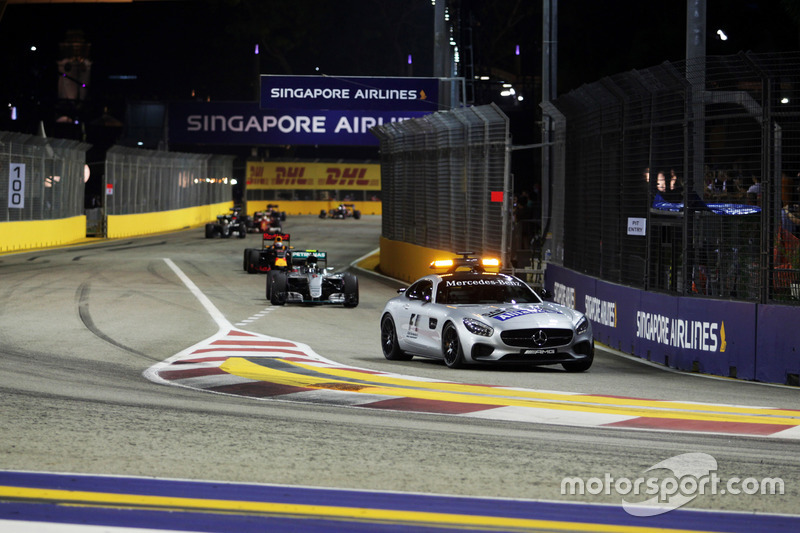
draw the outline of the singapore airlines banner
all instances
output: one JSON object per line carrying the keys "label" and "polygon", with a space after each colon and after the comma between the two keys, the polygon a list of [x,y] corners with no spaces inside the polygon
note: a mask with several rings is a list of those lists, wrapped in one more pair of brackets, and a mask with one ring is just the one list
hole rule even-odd
{"label": "singapore airlines banner", "polygon": [[315,110],[323,109],[395,111],[411,111],[429,113],[438,111],[438,78],[415,78],[411,77],[393,78],[310,76],[285,76],[261,75],[261,100],[260,104],[262,109],[292,109]]}
{"label": "singapore airlines banner", "polygon": [[262,76],[261,102],[177,102],[169,104],[168,135],[171,144],[276,145],[312,145],[377,146],[379,141],[369,130],[374,126],[423,116],[438,110],[438,80],[434,78],[336,78],[317,76]]}

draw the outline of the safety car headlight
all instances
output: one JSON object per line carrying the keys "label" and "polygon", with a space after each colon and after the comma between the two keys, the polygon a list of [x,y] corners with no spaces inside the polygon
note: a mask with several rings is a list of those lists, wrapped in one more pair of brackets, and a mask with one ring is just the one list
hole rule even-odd
{"label": "safety car headlight", "polygon": [[587,318],[585,316],[580,319],[580,320],[576,326],[576,331],[578,335],[582,334],[586,332],[589,326],[589,322]]}
{"label": "safety car headlight", "polygon": [[482,322],[471,318],[464,318],[463,323],[467,330],[476,335],[484,336],[488,337],[493,334],[493,328]]}

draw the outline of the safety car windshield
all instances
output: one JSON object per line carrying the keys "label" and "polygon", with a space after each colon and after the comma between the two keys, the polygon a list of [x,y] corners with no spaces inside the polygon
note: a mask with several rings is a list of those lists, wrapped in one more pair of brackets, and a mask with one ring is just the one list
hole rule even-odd
{"label": "safety car windshield", "polygon": [[500,274],[496,275],[484,274],[456,274],[442,276],[442,281],[438,284],[436,303],[449,305],[468,304],[497,304],[538,303],[542,301],[528,285],[515,278]]}

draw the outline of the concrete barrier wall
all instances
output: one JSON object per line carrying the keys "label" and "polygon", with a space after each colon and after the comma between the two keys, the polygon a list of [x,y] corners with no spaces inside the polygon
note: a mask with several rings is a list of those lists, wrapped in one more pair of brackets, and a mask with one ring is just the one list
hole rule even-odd
{"label": "concrete barrier wall", "polygon": [[[145,235],[200,226],[215,220],[219,214],[228,213],[234,202],[224,202],[216,204],[167,211],[125,215],[111,215],[107,216],[106,237],[111,238],[120,238]],[[86,239],[86,217],[82,215],[73,218],[35,221],[0,222],[0,253],[64,245],[80,241]],[[277,202],[260,201],[248,203],[248,214],[265,209],[268,203],[277,203],[280,210],[290,215],[319,215],[321,210],[327,211],[336,207],[343,202],[319,201],[293,201]],[[382,215],[382,203],[377,201],[355,203],[356,208],[364,215]]]}
{"label": "concrete barrier wall", "polygon": [[[268,204],[278,205],[278,210],[285,212],[289,215],[319,215],[322,210],[329,211],[337,207],[342,203],[351,203],[342,201],[294,201],[260,200],[256,201],[248,200],[247,205],[248,215],[252,216],[255,212],[265,210]],[[378,201],[366,201],[364,202],[354,202],[355,208],[363,215],[382,215],[382,202]]]}
{"label": "concrete barrier wall", "polygon": [[585,313],[592,322],[596,340],[620,351],[680,370],[748,380],[797,385],[800,363],[800,307],[769,305],[678,296],[643,291],[605,282],[550,263],[545,272],[545,287],[553,292],[555,301]]}
{"label": "concrete barrier wall", "polygon": [[0,252],[11,252],[31,249],[65,245],[85,239],[86,235],[86,217],[82,215],[63,219],[7,222],[0,222]]}
{"label": "concrete barrier wall", "polygon": [[233,202],[223,202],[223,203],[159,212],[124,215],[111,215],[107,217],[107,238],[118,238],[145,235],[169,231],[173,231],[197,226],[214,221],[219,214],[227,213],[233,206]]}
{"label": "concrete barrier wall", "polygon": [[429,266],[432,261],[436,259],[457,257],[454,253],[427,248],[411,244],[387,239],[381,236],[380,241],[380,256],[379,271],[385,275],[410,283],[426,275],[433,273]]}

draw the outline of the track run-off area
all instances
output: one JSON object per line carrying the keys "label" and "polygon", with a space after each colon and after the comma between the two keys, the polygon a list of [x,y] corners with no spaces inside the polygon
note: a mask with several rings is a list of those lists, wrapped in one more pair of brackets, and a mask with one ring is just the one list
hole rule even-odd
{"label": "track run-off area", "polygon": [[[357,268],[358,259],[374,251],[379,219],[358,225],[302,217],[288,231],[314,235],[321,243],[302,243],[342,257],[336,269],[349,269],[360,276],[361,304],[355,309],[268,305],[263,293],[264,277],[241,272],[241,242],[201,239],[201,229],[114,243],[0,256],[0,276],[9,281],[0,290],[0,392],[4,406],[0,424],[0,528],[4,531],[81,531],[126,529],[204,531],[420,531],[454,529],[461,531],[796,531],[800,523],[795,504],[800,493],[800,402],[794,389],[680,374],[599,347],[595,365],[586,373],[574,375],[556,369],[500,370],[481,368],[454,371],[432,361],[386,362],[380,353],[378,323],[383,304],[402,284]],[[764,493],[745,483],[736,494],[727,480],[780,480],[780,492]],[[655,477],[659,479],[655,492],[633,493],[629,485]],[[45,300],[52,320],[41,321]],[[704,483],[718,474],[722,484]]]}

